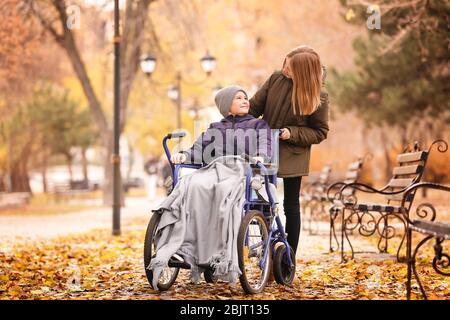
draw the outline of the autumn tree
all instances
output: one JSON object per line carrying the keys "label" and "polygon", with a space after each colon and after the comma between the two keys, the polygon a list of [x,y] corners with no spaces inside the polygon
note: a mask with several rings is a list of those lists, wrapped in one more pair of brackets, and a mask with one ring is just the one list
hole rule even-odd
{"label": "autumn tree", "polygon": [[[448,34],[448,15],[450,8],[448,2],[441,0],[408,2],[378,1],[381,12],[381,30],[370,30],[367,39],[360,37],[353,43],[358,56],[355,60],[358,71],[354,73],[335,73],[335,86],[337,95],[342,101],[341,106],[345,109],[355,109],[367,123],[386,124],[400,129],[402,133],[402,143],[407,142],[407,125],[413,120],[427,118],[437,119],[443,116],[449,121],[449,115],[444,113],[450,107],[448,97],[450,90],[450,66],[448,60],[448,48],[450,41]],[[344,5],[357,13],[356,20],[360,22],[367,20],[366,6],[348,1],[341,1]]]}
{"label": "autumn tree", "polygon": [[25,115],[21,112],[20,101],[21,95],[33,85],[33,74],[36,70],[36,52],[40,46],[36,33],[24,20],[19,7],[20,1],[16,0],[4,0],[0,5],[0,124],[0,190],[15,191],[30,191],[27,170],[27,165],[32,145],[33,135],[30,127],[14,124],[15,119],[24,120]]}
{"label": "autumn tree", "polygon": [[[105,178],[104,202],[112,204],[112,169],[111,158],[113,151],[113,126],[107,118],[105,108],[101,104],[92,84],[88,69],[76,40],[77,34],[76,29],[71,28],[69,21],[74,18],[68,14],[69,1],[61,0],[52,0],[50,1],[27,1],[30,11],[38,20],[42,26],[59,46],[65,51],[79,80],[100,133],[103,145],[107,152],[104,160]],[[153,0],[142,0],[138,1],[128,0],[124,6],[121,42],[121,76],[122,82],[120,90],[120,131],[123,131],[127,118],[128,99],[139,65],[143,35],[148,17],[148,7]],[[81,3],[77,3],[78,9],[82,7]]]}
{"label": "autumn tree", "polygon": [[91,120],[91,115],[87,108],[82,108],[80,103],[70,98],[67,90],[59,89],[47,84],[44,84],[35,90],[32,96],[26,105],[26,109],[29,113],[30,117],[38,128],[41,149],[40,152],[42,160],[41,166],[42,170],[44,191],[46,191],[46,168],[49,157],[55,155],[62,155],[66,159],[71,182],[73,179],[73,172],[72,168],[75,148],[80,149],[83,157],[82,165],[84,178],[86,185],[88,181],[87,170],[87,162],[85,158],[86,150],[96,142],[97,133]]}
{"label": "autumn tree", "polygon": [[[393,133],[398,131],[400,140],[396,145],[398,151],[414,138],[421,141],[423,146],[430,139],[443,138],[443,130],[450,120],[448,111],[450,107],[448,99],[450,88],[450,67],[448,57],[448,49],[450,42],[448,35],[448,15],[450,8],[448,1],[441,0],[404,2],[400,1],[374,1],[373,4],[380,14],[380,29],[375,28],[367,31],[367,35],[358,37],[354,42],[356,71],[341,72],[331,71],[331,91],[343,111],[355,111],[368,126],[382,128],[384,146],[393,138]],[[349,23],[366,24],[369,17],[367,12],[368,4],[364,1],[347,1],[341,0],[342,4],[347,11],[346,17]],[[387,163],[389,163],[389,149],[385,150]],[[426,136],[426,132],[431,132],[433,137]],[[387,174],[391,171],[388,165]],[[428,123],[433,123],[431,129]]]}

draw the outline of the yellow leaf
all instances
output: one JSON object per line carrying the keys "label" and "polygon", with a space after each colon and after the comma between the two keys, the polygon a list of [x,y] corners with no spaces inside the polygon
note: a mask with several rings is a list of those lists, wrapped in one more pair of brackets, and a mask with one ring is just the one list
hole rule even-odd
{"label": "yellow leaf", "polygon": [[22,292],[21,288],[18,286],[13,286],[8,289],[8,293],[13,296],[16,296],[21,294]]}
{"label": "yellow leaf", "polygon": [[355,13],[354,13],[353,9],[349,9],[346,14],[345,16],[346,20],[346,21],[350,21],[351,20],[355,17]]}
{"label": "yellow leaf", "polygon": [[0,277],[0,281],[5,281],[6,282],[10,280],[9,276],[5,275],[1,275]]}

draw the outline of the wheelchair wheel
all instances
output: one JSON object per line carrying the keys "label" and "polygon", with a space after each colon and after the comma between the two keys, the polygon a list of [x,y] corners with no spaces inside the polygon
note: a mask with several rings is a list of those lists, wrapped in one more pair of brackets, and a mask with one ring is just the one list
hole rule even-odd
{"label": "wheelchair wheel", "polygon": [[280,245],[276,250],[274,254],[273,261],[273,271],[276,282],[280,284],[287,285],[291,285],[294,279],[296,266],[294,252],[292,248],[290,248],[290,252],[293,265],[292,267],[289,265],[286,247],[285,245]]}
{"label": "wheelchair wheel", "polygon": [[[271,256],[270,247],[268,247],[269,239],[269,228],[266,219],[262,213],[253,209],[245,215],[241,223],[238,238],[238,249],[239,267],[242,273],[240,277],[240,282],[245,292],[250,294],[254,294],[262,292],[266,285],[270,274]],[[264,252],[267,246],[267,257],[264,262]]]}
{"label": "wheelchair wheel", "polygon": [[[144,266],[147,278],[150,285],[154,289],[152,285],[153,277],[153,271],[146,268],[150,264],[151,260],[155,253],[155,242],[154,238],[157,226],[159,222],[160,218],[160,214],[153,214],[148,225],[145,237],[144,250]],[[173,284],[175,282],[179,272],[179,268],[173,268],[167,267],[162,272],[158,282],[158,289],[162,291],[168,290]]]}

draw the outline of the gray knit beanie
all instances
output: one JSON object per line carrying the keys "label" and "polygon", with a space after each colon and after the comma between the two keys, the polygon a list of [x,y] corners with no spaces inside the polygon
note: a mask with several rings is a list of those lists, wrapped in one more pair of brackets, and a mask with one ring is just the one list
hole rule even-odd
{"label": "gray knit beanie", "polygon": [[248,98],[248,96],[245,90],[241,87],[236,85],[232,85],[221,89],[222,90],[219,90],[215,97],[215,101],[216,105],[220,112],[224,117],[227,117],[229,113],[233,100],[236,94],[240,91],[242,91]]}

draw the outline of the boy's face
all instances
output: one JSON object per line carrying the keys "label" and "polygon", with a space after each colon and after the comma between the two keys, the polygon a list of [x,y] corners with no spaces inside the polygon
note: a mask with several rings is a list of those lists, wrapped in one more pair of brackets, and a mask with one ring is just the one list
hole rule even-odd
{"label": "boy's face", "polygon": [[229,114],[233,115],[237,115],[240,116],[248,114],[250,105],[247,96],[241,91],[239,91],[235,96],[234,98],[230,109]]}

